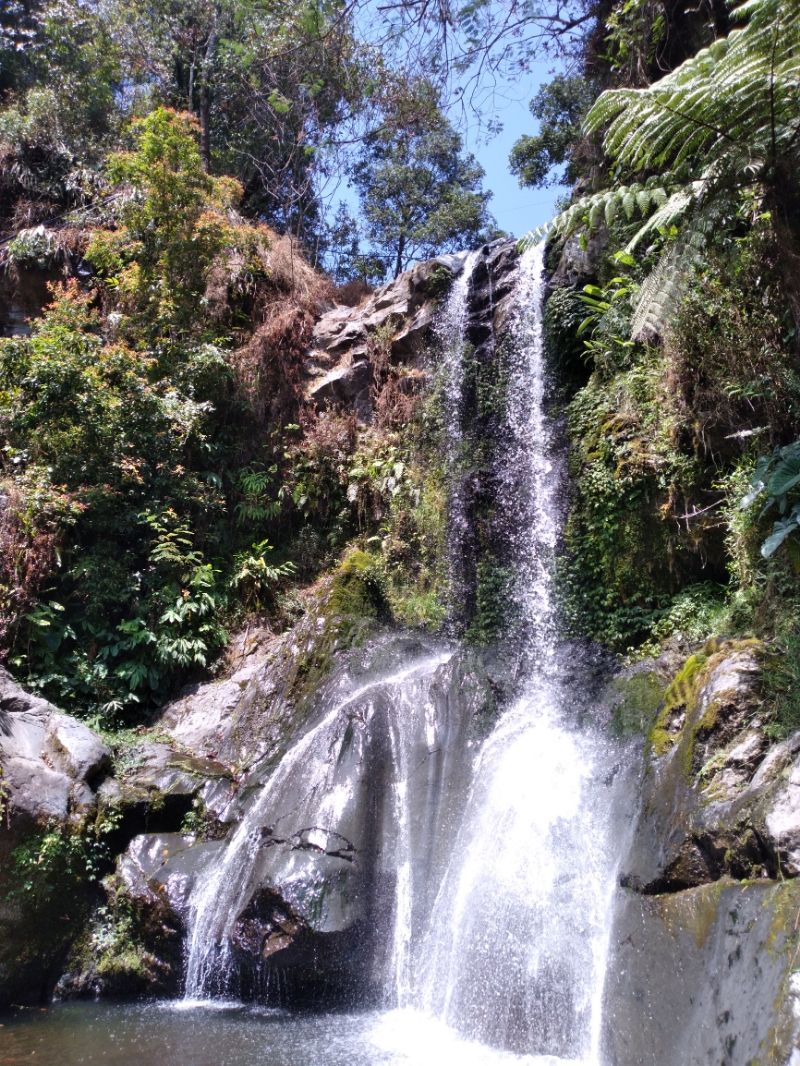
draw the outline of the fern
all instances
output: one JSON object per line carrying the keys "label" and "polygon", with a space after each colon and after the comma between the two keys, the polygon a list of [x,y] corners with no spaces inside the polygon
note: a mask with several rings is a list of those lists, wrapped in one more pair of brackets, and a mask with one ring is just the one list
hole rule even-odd
{"label": "fern", "polygon": [[[614,162],[616,175],[628,181],[582,198],[525,239],[530,245],[550,233],[561,235],[612,224],[620,215],[644,220],[626,247],[631,252],[648,237],[667,236],[677,227],[680,238],[668,248],[645,283],[634,319],[634,335],[661,332],[680,296],[693,264],[704,249],[709,232],[724,220],[724,207],[748,188],[766,194],[780,171],[800,166],[800,5],[792,0],[746,0],[735,8],[734,18],[743,24],[701,51],[660,80],[643,89],[616,89],[603,92],[586,116],[585,129],[588,135],[604,129],[604,151]],[[661,176],[636,182],[637,175],[655,171]]]}

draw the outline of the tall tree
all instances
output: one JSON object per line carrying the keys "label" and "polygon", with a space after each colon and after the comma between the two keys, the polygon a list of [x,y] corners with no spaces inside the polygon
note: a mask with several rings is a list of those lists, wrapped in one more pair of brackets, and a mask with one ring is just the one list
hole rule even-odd
{"label": "tall tree", "polygon": [[480,242],[493,234],[494,224],[486,206],[492,193],[482,190],[483,171],[473,156],[464,152],[462,140],[442,110],[440,92],[430,81],[419,79],[411,83],[395,82],[384,96],[383,121],[367,138],[354,168],[354,183],[358,191],[368,236],[387,271],[396,276],[417,259]]}
{"label": "tall tree", "polygon": [[[543,187],[548,185],[573,183],[577,177],[575,152],[582,140],[581,122],[592,103],[595,95],[590,80],[580,75],[559,75],[540,89],[529,104],[532,116],[540,125],[536,135],[524,135],[514,144],[510,157],[510,167],[522,186]],[[564,164],[564,171],[554,173],[555,168]]]}
{"label": "tall tree", "polygon": [[201,126],[201,150],[207,170],[235,174],[244,186],[243,208],[311,242],[320,221],[317,179],[326,162],[326,146],[335,139],[333,131],[361,109],[371,87],[362,56],[368,50],[356,44],[348,8],[339,0],[296,0],[282,4],[260,0],[157,0],[144,6],[136,0],[107,0],[108,15],[115,37],[121,40],[135,78],[163,103],[195,114]]}

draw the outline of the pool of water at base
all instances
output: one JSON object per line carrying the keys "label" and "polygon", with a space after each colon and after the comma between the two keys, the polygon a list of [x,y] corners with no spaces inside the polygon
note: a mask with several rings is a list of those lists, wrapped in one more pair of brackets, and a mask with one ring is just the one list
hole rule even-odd
{"label": "pool of water at base", "polygon": [[[294,1014],[281,1010],[229,1002],[160,1001],[134,1004],[71,1002],[0,1015],[0,1066],[34,1063],[40,1066],[304,1066],[559,1066],[568,1060],[546,1056],[519,1056],[466,1040],[438,1021],[414,1010],[354,1013]],[[569,1066],[589,1066],[570,1059]]]}

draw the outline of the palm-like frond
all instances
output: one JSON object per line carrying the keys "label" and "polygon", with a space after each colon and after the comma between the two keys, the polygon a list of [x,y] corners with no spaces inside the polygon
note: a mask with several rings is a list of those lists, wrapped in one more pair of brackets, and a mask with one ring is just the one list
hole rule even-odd
{"label": "palm-like frond", "polygon": [[589,134],[605,128],[604,147],[620,169],[635,173],[645,169],[679,173],[682,168],[694,169],[698,161],[722,159],[731,152],[746,152],[766,162],[778,147],[773,138],[793,135],[792,126],[797,123],[800,98],[800,4],[775,0],[751,0],[737,9],[738,17],[749,16],[749,21],[682,64],[677,69],[647,88],[609,90],[601,95],[587,115],[585,126]]}
{"label": "palm-like frond", "polygon": [[[692,57],[663,78],[646,88],[609,90],[600,95],[584,121],[587,134],[605,129],[604,148],[618,174],[629,181],[580,199],[525,240],[531,244],[552,232],[563,235],[612,223],[622,210],[629,220],[639,217],[644,220],[627,247],[631,252],[648,236],[678,227],[682,234],[644,285],[633,333],[658,332],[681,293],[681,277],[688,276],[690,265],[703,249],[710,218],[719,221],[718,202],[740,189],[768,182],[779,166],[793,159],[800,166],[800,2],[796,0],[743,0],[733,14],[743,24]],[[655,171],[661,177],[635,181],[637,175]]]}

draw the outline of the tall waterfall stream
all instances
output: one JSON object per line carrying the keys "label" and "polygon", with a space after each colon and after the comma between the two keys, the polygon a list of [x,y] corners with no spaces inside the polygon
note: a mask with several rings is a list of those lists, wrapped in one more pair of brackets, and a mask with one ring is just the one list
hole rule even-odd
{"label": "tall waterfall stream", "polygon": [[[344,694],[289,751],[252,803],[221,856],[197,885],[191,898],[186,981],[187,1004],[227,992],[233,964],[229,949],[234,924],[251,886],[267,813],[273,837],[280,834],[287,797],[301,796],[312,845],[328,849],[330,840],[348,839],[347,822],[354,797],[349,776],[347,738],[340,721],[349,713],[387,714],[392,776],[383,818],[384,861],[394,872],[391,899],[382,899],[387,920],[380,971],[384,1005],[402,1014],[382,1014],[377,1030],[378,1043],[428,1044],[435,1026],[493,1057],[513,1052],[543,1061],[599,1062],[600,1007],[615,874],[613,756],[602,739],[571,721],[568,683],[562,676],[552,574],[560,525],[562,458],[546,409],[547,378],[542,347],[543,257],[540,249],[525,252],[518,268],[508,407],[511,436],[501,473],[502,503],[514,517],[515,578],[512,593],[524,643],[525,676],[518,699],[505,711],[472,759],[470,787],[454,833],[445,841],[435,839],[446,827],[434,823],[450,781],[440,765],[422,775],[414,767],[415,744],[436,752],[442,728],[430,692],[451,653],[444,651],[403,665],[397,671]],[[449,461],[454,464],[461,445],[458,414],[471,272],[478,258],[473,253],[454,287],[438,324],[447,378],[444,391],[450,432]],[[296,851],[281,876],[282,886],[305,877],[308,852]],[[465,518],[456,490],[451,508],[451,536],[459,537]],[[427,791],[421,808],[410,804],[410,792]],[[447,852],[437,866],[431,854]]]}

